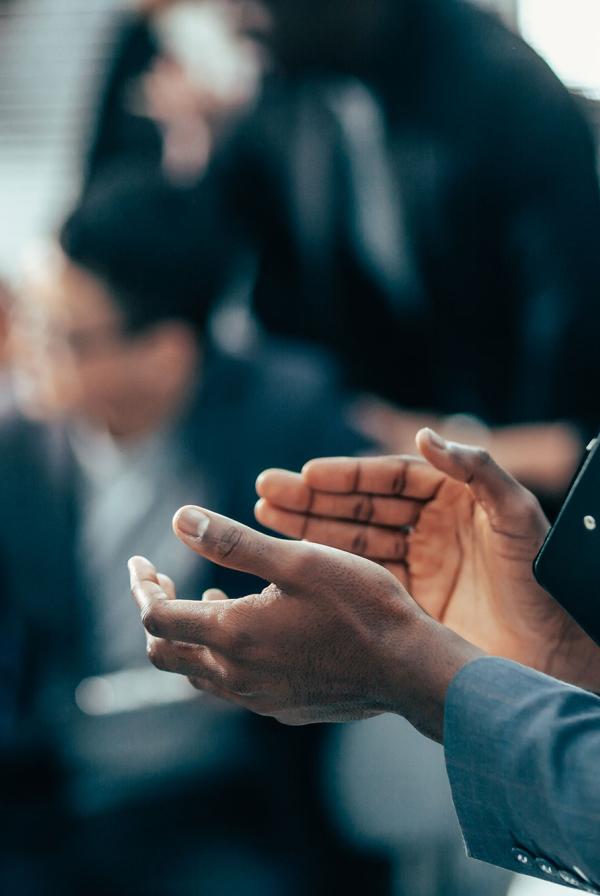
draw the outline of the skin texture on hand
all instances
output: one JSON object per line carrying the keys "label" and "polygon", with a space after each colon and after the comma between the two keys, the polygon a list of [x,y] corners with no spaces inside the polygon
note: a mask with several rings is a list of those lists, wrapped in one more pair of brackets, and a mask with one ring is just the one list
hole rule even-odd
{"label": "skin texture on hand", "polygon": [[485,451],[444,441],[427,429],[417,436],[422,458],[324,459],[310,462],[299,475],[277,470],[264,472],[256,485],[261,498],[255,512],[260,522],[288,536],[327,543],[383,563],[404,585],[426,613],[487,653],[512,659],[591,690],[600,689],[600,650],[535,582],[532,565],[549,526],[536,499],[493,461]]}
{"label": "skin texture on hand", "polygon": [[175,533],[186,545],[214,563],[251,573],[271,582],[261,593],[230,602],[219,592],[208,592],[202,602],[176,600],[173,582],[158,573],[149,561],[138,557],[130,561],[132,591],[148,634],[149,657],[158,668],[188,676],[196,688],[290,725],[365,719],[386,711],[401,713],[429,737],[442,738],[445,694],[452,677],[479,652],[423,613],[392,574],[371,561],[327,547],[279,540],[258,533],[235,522],[198,508],[185,508],[174,518]]}

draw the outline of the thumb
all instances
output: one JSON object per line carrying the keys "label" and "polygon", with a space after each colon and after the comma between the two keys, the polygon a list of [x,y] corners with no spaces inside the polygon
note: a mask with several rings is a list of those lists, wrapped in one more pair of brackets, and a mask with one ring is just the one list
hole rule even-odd
{"label": "thumb", "polygon": [[285,588],[293,586],[299,572],[304,566],[304,552],[307,545],[278,539],[262,534],[239,523],[207,510],[188,505],[177,512],[173,521],[173,528],[177,537],[194,551],[217,565],[254,575],[268,582],[273,582]]}
{"label": "thumb", "polygon": [[453,480],[464,483],[470,488],[476,500],[486,512],[492,526],[501,528],[506,527],[513,535],[531,534],[532,518],[539,518],[540,526],[545,529],[546,524],[543,512],[535,497],[507,472],[495,462],[488,452],[483,449],[447,441],[430,429],[423,429],[417,434],[416,441],[421,454],[430,464]]}

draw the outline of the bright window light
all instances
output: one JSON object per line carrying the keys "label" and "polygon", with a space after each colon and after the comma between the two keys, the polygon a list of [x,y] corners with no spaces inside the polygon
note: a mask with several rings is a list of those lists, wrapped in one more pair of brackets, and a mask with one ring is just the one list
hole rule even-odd
{"label": "bright window light", "polygon": [[600,100],[600,0],[519,0],[519,24],[524,37],[546,60],[558,75],[568,86]]}

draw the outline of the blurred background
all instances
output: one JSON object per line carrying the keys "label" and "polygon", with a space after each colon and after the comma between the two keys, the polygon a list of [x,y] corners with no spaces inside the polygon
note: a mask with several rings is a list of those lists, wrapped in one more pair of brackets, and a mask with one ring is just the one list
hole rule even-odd
{"label": "blurred background", "polygon": [[200,696],[183,679],[158,673],[146,663],[144,639],[128,590],[126,560],[145,553],[176,580],[180,596],[198,599],[209,586],[240,596],[261,585],[191,558],[170,534],[170,516],[183,503],[200,503],[253,525],[254,479],[267,466],[299,469],[311,456],[411,451],[417,429],[432,424],[452,438],[481,443],[537,494],[552,517],[598,422],[600,295],[600,9],[597,0],[143,0],[0,0],[0,534],[0,810],[0,892],[9,896],[152,896],[367,893],[373,896],[534,896],[552,889],[466,859],[439,747],[423,740],[402,720],[391,715],[349,726],[290,730]]}

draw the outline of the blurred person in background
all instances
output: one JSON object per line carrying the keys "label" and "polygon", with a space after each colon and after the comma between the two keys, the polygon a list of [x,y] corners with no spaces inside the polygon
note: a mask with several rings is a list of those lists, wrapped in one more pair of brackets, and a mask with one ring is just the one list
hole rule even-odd
{"label": "blurred person in background", "polygon": [[265,9],[252,0],[145,0],[137,8],[120,16],[115,31],[113,54],[100,93],[95,121],[87,151],[85,181],[88,186],[103,169],[119,164],[161,170],[176,181],[194,180],[204,170],[216,146],[258,97],[264,64],[260,50],[252,35],[266,26],[268,20]]}
{"label": "blurred person in background", "polygon": [[[536,54],[492,16],[458,0],[321,0],[272,0],[264,6],[268,16],[235,24],[270,47],[273,66],[259,93],[230,113],[225,103],[219,139],[204,140],[208,81],[192,82],[158,38],[160,15],[181,5],[153,3],[124,28],[105,87],[88,164],[88,184],[109,164],[144,167],[178,176],[210,178],[230,205],[223,218],[238,221],[257,258],[257,277],[251,286],[253,310],[269,332],[331,347],[342,362],[351,386],[382,396],[389,404],[368,401],[357,410],[362,427],[394,451],[410,450],[416,428],[432,422],[448,436],[486,444],[499,460],[539,493],[555,495],[566,485],[588,432],[597,428],[594,346],[599,270],[600,208],[592,138],[576,103]],[[430,839],[408,855],[394,819],[399,885],[409,892],[415,885],[410,863],[418,864],[420,882],[444,881],[444,893],[501,892],[502,882],[460,876],[445,825],[442,858]],[[423,756],[420,746],[392,731],[365,727],[348,775],[355,782],[386,736],[404,756]],[[364,832],[364,802],[354,807],[355,843]],[[197,168],[170,164],[173,159],[194,156],[194,144],[199,148]],[[417,801],[407,808],[407,817],[422,811]],[[401,775],[380,790],[403,786]],[[435,779],[423,759],[423,778]]]}
{"label": "blurred person in background", "polygon": [[[598,371],[594,361],[600,279],[600,207],[594,143],[579,108],[544,62],[492,15],[459,0],[377,0],[373,2],[268,0],[273,20],[272,47],[287,79],[299,94],[311,80],[318,94],[305,93],[304,113],[281,115],[286,159],[277,158],[275,140],[269,145],[273,159],[256,142],[255,159],[264,161],[264,181],[280,178],[269,197],[293,197],[279,213],[286,226],[275,226],[276,207],[256,193],[256,219],[266,218],[267,241],[255,294],[256,311],[270,330],[316,340],[333,347],[348,366],[353,384],[420,413],[389,417],[377,409],[365,420],[370,430],[397,450],[410,450],[416,424],[442,418],[447,432],[473,436],[473,429],[515,473],[544,493],[562,490],[590,431],[596,432]],[[260,180],[245,177],[249,193]]]}
{"label": "blurred person in background", "polygon": [[[326,345],[340,357],[352,387],[381,396],[388,404],[368,401],[356,410],[367,433],[395,451],[410,450],[415,429],[432,422],[446,434],[485,444],[512,472],[542,494],[557,496],[566,485],[588,434],[597,429],[594,347],[600,274],[600,204],[592,136],[575,101],[534,51],[490,14],[463,0],[324,0],[267,0],[263,2],[150,2],[123,27],[103,93],[88,165],[88,181],[110,161],[137,165],[144,161],[173,170],[170,160],[200,151],[196,173],[211,167],[256,253],[258,272],[252,288],[254,312],[269,332]],[[227,23],[230,46],[253,48],[254,69],[233,66],[248,86],[237,104],[216,95],[206,44],[192,27],[182,42],[182,21],[192,22],[194,7],[198,18],[218,9]],[[221,142],[193,137],[206,127],[208,107],[221,123]],[[269,50],[270,68],[257,48],[256,40]],[[194,40],[198,62],[193,75]]]}
{"label": "blurred person in background", "polygon": [[[31,419],[12,415],[1,421],[0,446],[5,473],[0,488],[7,517],[0,531],[0,562],[5,674],[0,684],[4,785],[11,814],[11,831],[0,848],[0,889],[6,894],[117,894],[286,894],[317,892],[326,840],[311,789],[320,736],[294,741],[269,725],[209,703],[195,707],[187,693],[144,673],[146,649],[136,616],[122,601],[125,560],[137,544],[156,555],[191,595],[228,584],[207,564],[189,557],[164,534],[164,505],[174,510],[190,494],[250,521],[255,474],[267,464],[299,464],[312,452],[353,452],[366,445],[341,420],[342,399],[330,367],[303,353],[260,347],[234,358],[210,338],[208,324],[215,277],[227,263],[226,250],[206,196],[201,197],[206,224],[200,233],[187,227],[195,195],[154,179],[107,177],[96,184],[62,229],[60,244],[28,274],[18,299],[14,339],[20,398]],[[34,565],[22,536],[31,530],[43,532]]]}

